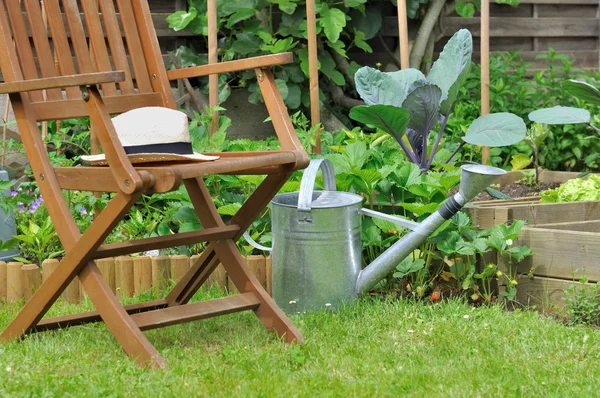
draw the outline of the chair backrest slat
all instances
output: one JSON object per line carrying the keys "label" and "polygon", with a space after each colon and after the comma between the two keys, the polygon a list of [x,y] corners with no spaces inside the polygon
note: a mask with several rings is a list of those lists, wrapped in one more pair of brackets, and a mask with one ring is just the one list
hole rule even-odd
{"label": "chair backrest slat", "polygon": [[132,5],[141,43],[149,73],[152,78],[152,86],[155,92],[160,92],[163,96],[165,107],[176,108],[175,101],[166,72],[155,30],[152,22],[152,18],[147,0],[130,0]]}
{"label": "chair backrest slat", "polygon": [[[77,73],[73,61],[73,59],[59,4],[57,0],[44,0],[44,5],[46,12],[48,24],[51,31],[55,54],[58,62],[59,70],[61,75],[73,75]],[[72,99],[81,97],[78,87],[68,87],[66,90],[67,97]]]}
{"label": "chair backrest slat", "polygon": [[115,69],[125,71],[126,76],[125,81],[119,83],[119,87],[122,93],[127,94],[133,94],[134,90],[131,75],[121,34],[121,32],[114,5],[113,0],[99,0],[100,8],[104,22],[105,33],[108,39],[111,54]]}
{"label": "chair backrest slat", "polygon": [[[117,114],[141,106],[162,106],[177,108],[167,75],[148,5],[146,0],[0,0],[0,67],[6,81],[16,81],[103,71],[122,70],[126,72],[126,80],[118,83],[102,84],[102,94],[111,114]],[[60,119],[85,116],[86,109],[80,98],[81,94],[76,86],[59,89],[23,93],[21,97],[37,121]]]}
{"label": "chair backrest slat", "polygon": [[86,36],[80,16],[79,7],[76,0],[62,0],[63,7],[69,29],[71,42],[76,59],[78,68],[80,73],[89,73],[98,72],[90,56],[90,50],[87,43]]}
{"label": "chair backrest slat", "polygon": [[138,33],[137,25],[131,4],[131,0],[116,0],[121,19],[132,64],[136,80],[138,90],[142,93],[147,93],[153,91],[149,76],[148,69],[145,60],[143,51]]}
{"label": "chair backrest slat", "polygon": [[[46,120],[65,119],[83,117],[87,116],[87,109],[83,100],[77,100],[48,101],[40,102],[33,102],[30,107],[34,110],[39,121]],[[107,111],[112,114],[124,112],[141,107],[154,106],[163,106],[163,99],[160,93],[146,93],[142,94],[126,95],[103,97]]]}
{"label": "chair backrest slat", "polygon": [[[25,79],[35,79],[39,78],[27,29],[25,20],[20,5],[19,0],[6,0],[6,7],[13,34],[4,38],[10,43],[6,48],[8,49],[13,47],[12,41],[14,40],[14,44],[18,52],[19,58],[15,56],[14,58],[8,57],[11,62],[18,62],[20,57],[22,68],[19,69]],[[43,95],[41,91],[33,91],[29,93],[31,100],[38,101],[43,101]],[[7,34],[10,34],[10,27],[7,20]],[[4,17],[7,11],[2,11]]]}
{"label": "chair backrest slat", "polygon": [[[54,77],[58,75],[54,61],[54,57],[50,45],[48,35],[48,31],[45,26],[44,18],[43,18],[39,0],[24,0],[30,31],[31,31],[36,52],[38,63],[42,77]],[[47,93],[48,98],[52,100],[58,100],[63,99],[61,89],[49,89]]]}
{"label": "chair backrest slat", "polygon": [[[96,67],[99,72],[113,70],[109,57],[108,52],[100,19],[98,5],[96,0],[81,0],[82,7],[90,40],[93,55],[96,63]],[[116,87],[115,84],[102,84],[103,95],[117,95]]]}

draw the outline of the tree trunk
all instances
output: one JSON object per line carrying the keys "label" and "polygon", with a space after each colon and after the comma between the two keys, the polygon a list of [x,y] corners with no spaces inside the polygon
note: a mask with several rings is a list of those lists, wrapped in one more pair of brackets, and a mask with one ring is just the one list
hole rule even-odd
{"label": "tree trunk", "polygon": [[326,131],[332,132],[342,130],[349,130],[350,128],[340,121],[334,113],[330,110],[327,107],[323,106],[320,111],[321,123]]}
{"label": "tree trunk", "polygon": [[446,3],[446,0],[432,0],[422,21],[417,34],[414,45],[411,52],[410,61],[410,67],[419,69],[424,56],[429,42],[429,39],[442,12]]}

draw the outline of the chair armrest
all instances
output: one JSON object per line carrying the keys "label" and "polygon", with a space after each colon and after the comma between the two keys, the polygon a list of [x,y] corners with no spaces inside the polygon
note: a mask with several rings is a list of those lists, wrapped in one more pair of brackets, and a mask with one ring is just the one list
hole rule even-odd
{"label": "chair armrest", "polygon": [[293,53],[282,53],[255,57],[241,60],[229,61],[211,64],[192,67],[172,70],[167,71],[168,80],[174,80],[224,73],[261,68],[277,65],[286,64],[293,62]]}
{"label": "chair armrest", "polygon": [[107,72],[103,72],[53,77],[9,82],[0,84],[0,94],[6,94],[30,91],[59,88],[77,86],[96,85],[96,84],[121,82],[125,80],[125,72],[121,71],[111,71]]}

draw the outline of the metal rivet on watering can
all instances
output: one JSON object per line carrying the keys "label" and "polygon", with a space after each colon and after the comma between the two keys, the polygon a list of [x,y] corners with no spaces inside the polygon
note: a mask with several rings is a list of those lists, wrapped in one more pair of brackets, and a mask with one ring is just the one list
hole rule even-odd
{"label": "metal rivet on watering can", "polygon": [[[439,209],[421,223],[363,208],[361,196],[351,193],[335,191],[335,177],[332,164],[323,158],[312,161],[304,173],[300,186],[300,191],[276,195],[271,202],[272,232],[272,250],[254,242],[246,232],[245,236],[250,244],[262,250],[270,251],[272,259],[272,288],[274,301],[288,314],[323,309],[336,309],[343,303],[354,301],[363,293],[371,289],[432,234],[444,222],[505,171],[491,167],[475,165],[463,166],[460,191],[441,205]],[[412,230],[388,249],[369,266],[362,270],[362,244],[360,237],[362,215],[384,219]],[[323,170],[324,191],[313,191],[318,170]]]}

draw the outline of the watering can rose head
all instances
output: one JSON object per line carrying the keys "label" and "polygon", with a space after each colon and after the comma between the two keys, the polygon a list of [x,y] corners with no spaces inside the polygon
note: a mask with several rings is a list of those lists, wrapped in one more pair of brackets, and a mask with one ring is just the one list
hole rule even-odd
{"label": "watering can rose head", "polygon": [[[393,136],[400,144],[410,161],[420,166],[424,173],[430,168],[454,103],[470,69],[473,48],[471,33],[464,28],[453,36],[446,45],[427,76],[417,69],[406,69],[394,72],[382,72],[374,68],[364,67],[358,70],[355,76],[356,88],[366,105],[354,107],[349,114],[352,119],[386,132]],[[463,143],[492,147],[513,145],[525,138],[526,128],[524,121],[519,117],[511,113],[495,113],[480,117],[473,122],[463,137]],[[427,148],[429,133],[435,128],[439,121],[440,125],[437,138],[430,152]]]}

